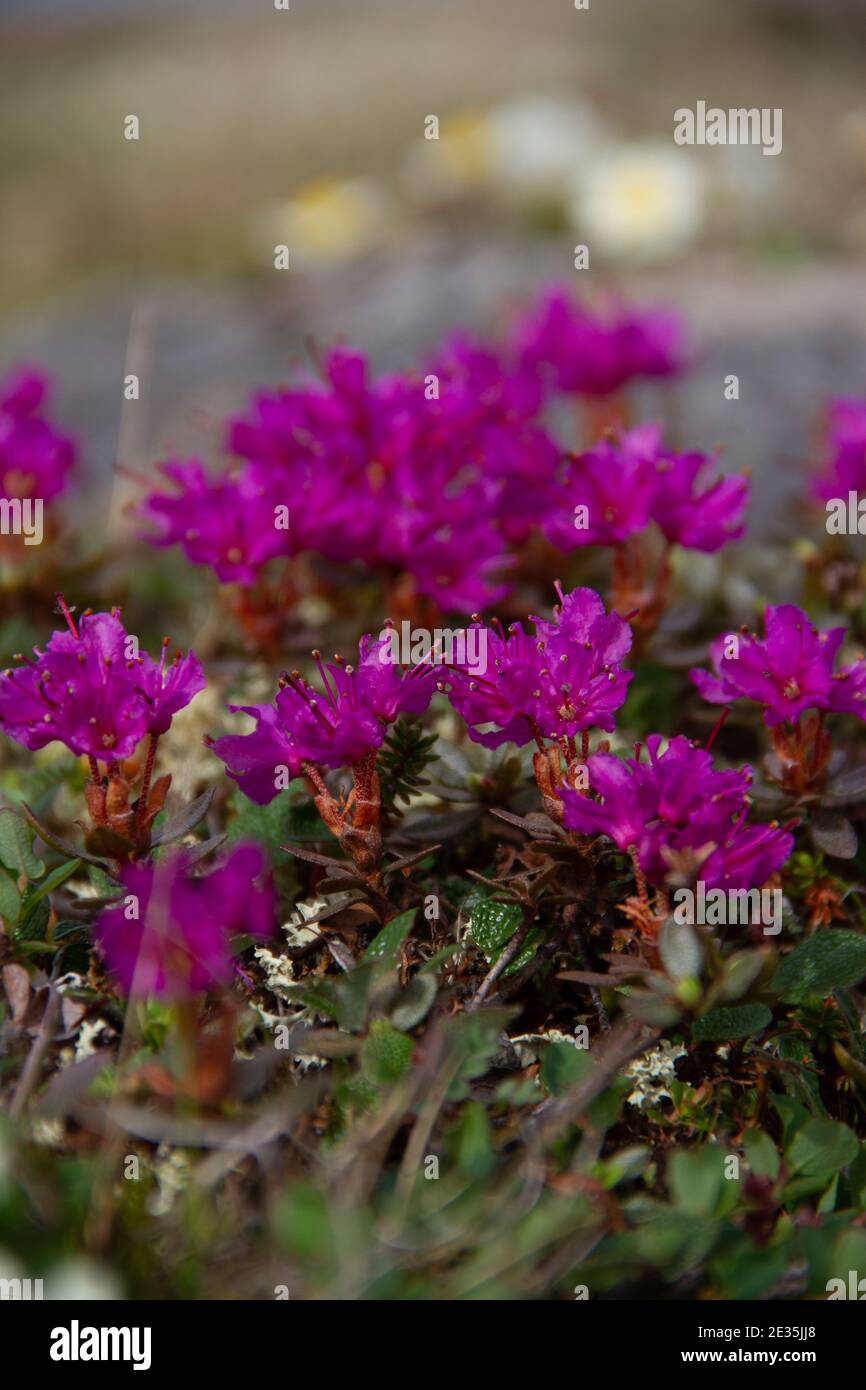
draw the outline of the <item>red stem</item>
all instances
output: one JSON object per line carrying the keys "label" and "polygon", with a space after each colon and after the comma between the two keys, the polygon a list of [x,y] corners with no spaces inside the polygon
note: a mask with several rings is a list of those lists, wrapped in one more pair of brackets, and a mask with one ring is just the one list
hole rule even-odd
{"label": "red stem", "polygon": [[713,728],[705,746],[705,751],[710,751],[716,738],[728,716],[731,708],[729,705],[724,707]]}

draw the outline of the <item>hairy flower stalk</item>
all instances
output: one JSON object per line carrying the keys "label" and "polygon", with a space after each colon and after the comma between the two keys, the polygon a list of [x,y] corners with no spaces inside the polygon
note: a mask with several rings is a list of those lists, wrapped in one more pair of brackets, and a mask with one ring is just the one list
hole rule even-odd
{"label": "hairy flower stalk", "polygon": [[654,566],[641,537],[630,537],[614,551],[613,578],[611,594],[611,605],[617,612],[634,615],[632,622],[636,648],[640,647],[655,630],[667,606],[671,576],[670,545],[664,541],[660,557]]}

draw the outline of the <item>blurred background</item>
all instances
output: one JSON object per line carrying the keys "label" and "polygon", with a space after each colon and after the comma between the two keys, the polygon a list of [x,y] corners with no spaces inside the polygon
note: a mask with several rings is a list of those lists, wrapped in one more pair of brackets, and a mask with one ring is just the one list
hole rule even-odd
{"label": "blurred background", "polygon": [[[379,367],[404,367],[454,324],[494,332],[538,285],[562,278],[593,299],[615,288],[644,301],[665,300],[685,312],[701,355],[677,407],[681,442],[705,448],[725,442],[727,466],[755,469],[754,530],[784,525],[784,498],[801,490],[827,395],[866,386],[866,0],[594,0],[581,12],[568,0],[295,0],[285,12],[269,0],[0,0],[0,373],[15,361],[44,362],[57,379],[56,417],[79,434],[88,477],[101,505],[87,513],[92,526],[106,517],[114,461],[145,469],[168,447],[217,456],[220,416],[258,386],[283,381],[311,347],[340,337],[367,347]],[[755,147],[682,148],[673,143],[673,112],[702,100],[709,105],[783,108],[784,147],[775,159]],[[141,401],[122,406],[125,373],[141,374]],[[590,245],[590,270],[574,272],[573,247]],[[723,377],[740,376],[740,401],[724,400]],[[291,270],[273,268],[277,243],[290,246]],[[439,119],[439,141],[424,140],[425,117]],[[124,139],[126,116],[139,117],[140,139]]]}

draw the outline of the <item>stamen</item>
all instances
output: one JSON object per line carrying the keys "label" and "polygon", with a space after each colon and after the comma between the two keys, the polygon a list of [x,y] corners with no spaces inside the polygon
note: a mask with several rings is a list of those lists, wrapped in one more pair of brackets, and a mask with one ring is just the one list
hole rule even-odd
{"label": "stamen", "polygon": [[64,596],[60,591],[55,594],[59,610],[63,615],[72,634],[79,641],[79,633],[74,622],[71,611],[65,600]]}

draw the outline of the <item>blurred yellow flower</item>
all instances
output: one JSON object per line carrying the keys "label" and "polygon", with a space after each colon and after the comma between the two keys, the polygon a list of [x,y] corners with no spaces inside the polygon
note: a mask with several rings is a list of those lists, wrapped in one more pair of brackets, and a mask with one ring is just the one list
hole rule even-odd
{"label": "blurred yellow flower", "polygon": [[362,179],[343,181],[322,179],[301,188],[293,198],[270,209],[266,215],[267,227],[275,242],[287,245],[293,263],[303,266],[344,261],[368,249],[379,237],[385,225],[386,207],[384,196],[371,182]]}
{"label": "blurred yellow flower", "polygon": [[422,137],[409,149],[405,169],[405,179],[409,192],[423,202],[434,201],[477,189],[489,183],[494,162],[495,140],[491,117],[484,113],[465,111],[440,119],[436,138]]}

